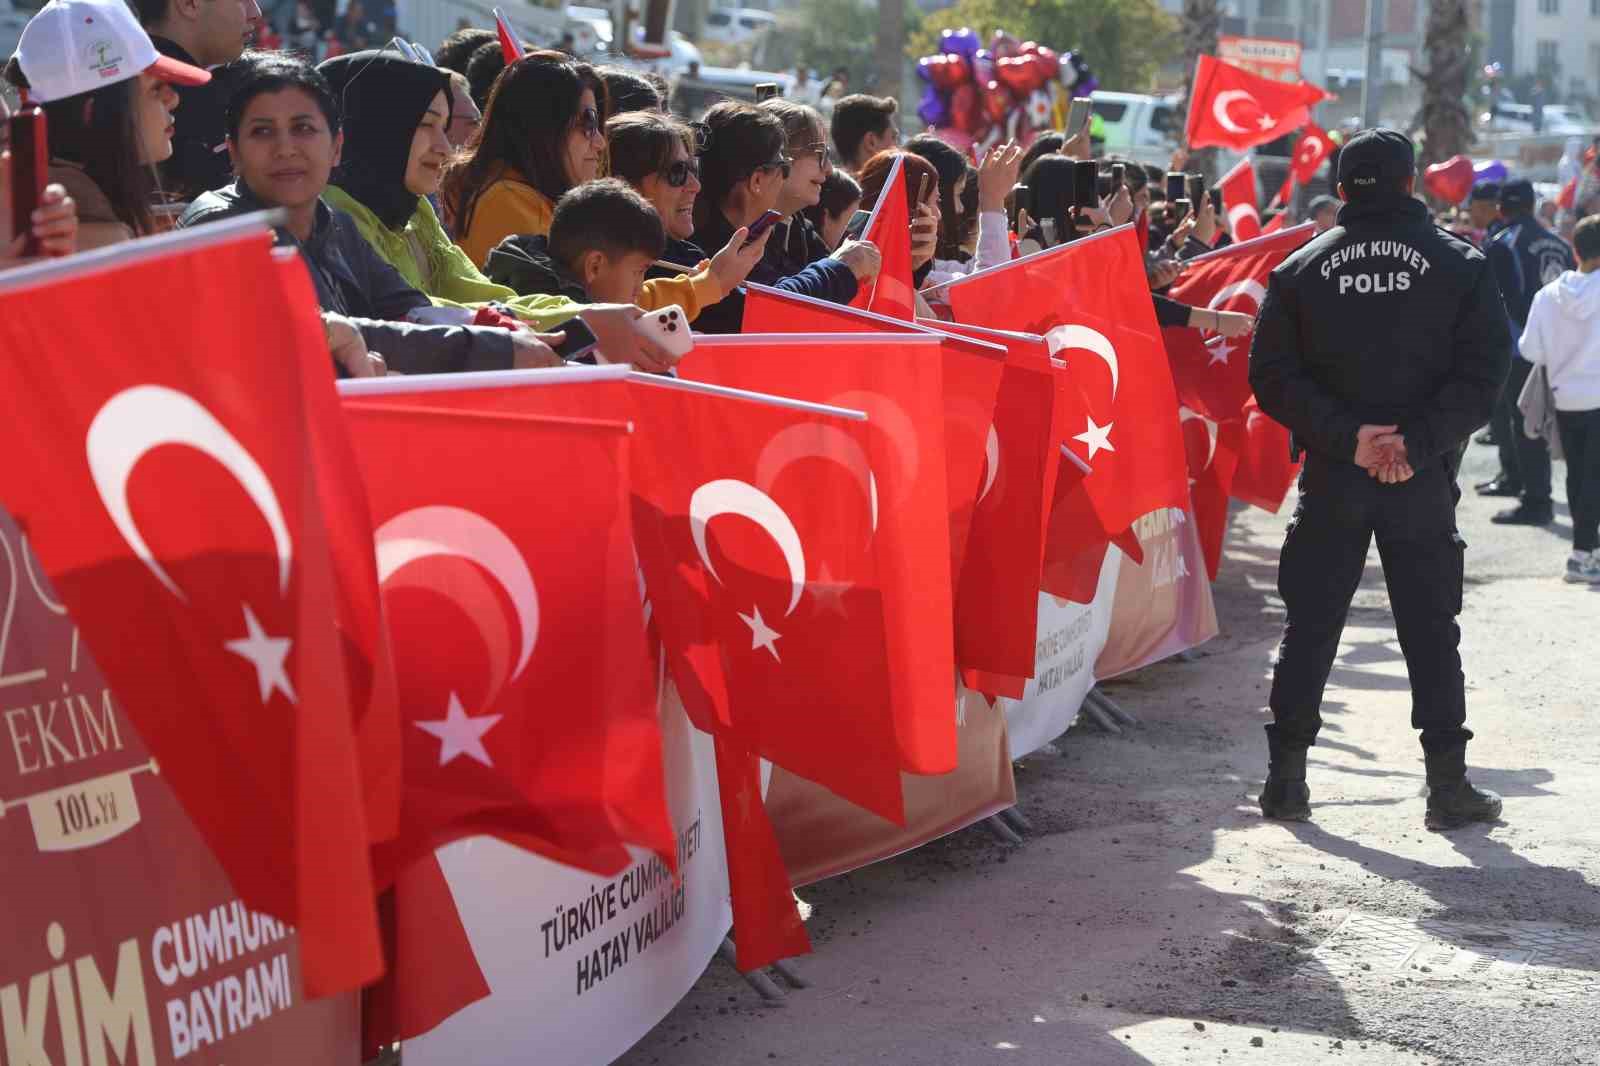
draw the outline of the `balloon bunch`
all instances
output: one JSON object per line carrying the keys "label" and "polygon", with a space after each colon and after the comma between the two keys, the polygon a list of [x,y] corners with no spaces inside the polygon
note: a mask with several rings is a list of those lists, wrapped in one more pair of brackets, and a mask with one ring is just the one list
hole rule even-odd
{"label": "balloon bunch", "polygon": [[1450,159],[1424,168],[1423,185],[1428,194],[1445,203],[1460,204],[1475,187],[1486,183],[1502,183],[1509,177],[1509,170],[1504,162],[1496,159],[1475,162],[1465,155],[1456,155]]}
{"label": "balloon bunch", "polygon": [[917,115],[943,139],[962,149],[973,146],[983,149],[1004,139],[1026,144],[1038,131],[1051,128],[1053,115],[1063,111],[1067,97],[1091,95],[1099,83],[1085,60],[1075,52],[1060,54],[1033,41],[1022,42],[1003,30],[996,30],[985,48],[976,32],[969,27],[942,31],[939,54],[921,57],[917,71],[925,86]]}

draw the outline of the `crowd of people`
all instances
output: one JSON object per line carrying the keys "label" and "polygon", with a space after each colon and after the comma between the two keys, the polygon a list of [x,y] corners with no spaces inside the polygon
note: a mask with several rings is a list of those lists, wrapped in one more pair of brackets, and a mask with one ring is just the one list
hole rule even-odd
{"label": "crowd of people", "polygon": [[[1249,315],[1181,304],[1164,294],[1189,259],[1230,243],[1228,220],[1208,195],[1168,202],[1165,170],[1112,156],[1090,159],[1088,135],[1043,134],[1026,147],[1001,143],[974,162],[932,135],[904,137],[895,100],[856,94],[835,98],[829,119],[801,100],[720,101],[691,125],[667,110],[665,86],[632,70],[594,67],[559,51],[533,51],[509,64],[492,30],[458,30],[434,52],[435,67],[397,50],[356,50],[313,63],[297,51],[246,50],[259,10],[253,1],[137,0],[137,14],[121,0],[51,0],[30,23],[4,76],[48,115],[51,182],[34,215],[31,254],[62,255],[276,207],[284,213],[277,239],[301,255],[315,285],[338,374],[361,375],[561,366],[562,323],[580,319],[596,337],[598,357],[665,373],[675,357],[634,327],[643,313],[676,305],[700,333],[738,332],[747,281],[845,304],[876,277],[883,258],[864,230],[897,162],[907,184],[914,283],[921,289],[1137,219],[1148,234],[1147,274],[1158,322],[1240,336],[1253,328]],[[1494,428],[1505,472],[1481,491],[1522,497],[1512,522],[1549,522],[1549,463],[1544,443],[1525,438],[1517,395],[1534,365],[1543,368],[1566,455],[1576,537],[1568,576],[1600,584],[1596,531],[1600,478],[1600,290],[1589,284],[1600,258],[1594,221],[1578,225],[1572,246],[1539,225],[1526,181],[1475,193],[1464,222],[1481,227],[1523,354]],[[1319,197],[1308,211],[1320,231],[1335,225],[1340,202]],[[20,257],[30,235],[0,232],[0,267]]]}

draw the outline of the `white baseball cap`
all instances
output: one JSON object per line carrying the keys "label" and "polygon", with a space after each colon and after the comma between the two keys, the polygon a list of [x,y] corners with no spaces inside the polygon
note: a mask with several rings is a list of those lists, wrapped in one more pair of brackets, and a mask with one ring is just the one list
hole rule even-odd
{"label": "white baseball cap", "polygon": [[47,103],[86,93],[148,72],[166,82],[192,86],[205,84],[212,78],[208,71],[160,54],[124,0],[50,0],[25,26],[16,49],[16,60],[28,82],[29,99]]}

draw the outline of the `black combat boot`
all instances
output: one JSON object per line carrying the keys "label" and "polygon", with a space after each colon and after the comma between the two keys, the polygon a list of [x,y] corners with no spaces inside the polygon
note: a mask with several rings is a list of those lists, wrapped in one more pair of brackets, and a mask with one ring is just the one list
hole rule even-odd
{"label": "black combat boot", "polygon": [[1426,754],[1428,794],[1425,825],[1429,830],[1445,830],[1462,827],[1474,822],[1495,822],[1502,812],[1502,798],[1494,792],[1475,788],[1466,777],[1465,750],[1463,746],[1444,752]]}
{"label": "black combat boot", "polygon": [[1310,819],[1309,790],[1306,781],[1306,748],[1274,748],[1270,754],[1269,773],[1258,802],[1264,816],[1270,819],[1290,821],[1306,821]]}

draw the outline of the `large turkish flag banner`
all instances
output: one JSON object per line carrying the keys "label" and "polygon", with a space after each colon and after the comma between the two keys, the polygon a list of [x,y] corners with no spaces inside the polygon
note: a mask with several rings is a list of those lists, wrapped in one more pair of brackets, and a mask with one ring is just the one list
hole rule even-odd
{"label": "large turkish flag banner", "polygon": [[1262,77],[1204,53],[1198,57],[1192,88],[1186,135],[1187,146],[1192,150],[1212,146],[1225,147],[1241,152],[1274,140],[1307,123],[1310,108],[1333,95],[1306,82],[1288,83]]}
{"label": "large turkish flag banner", "polygon": [[[318,497],[316,438],[307,421],[321,409],[306,396],[334,386],[314,304],[287,300],[268,229],[246,220],[236,225],[131,244],[82,269],[70,261],[0,279],[0,350],[20,356],[0,360],[0,497],[11,509],[167,780],[246,902],[298,926],[308,991],[319,996],[366,984],[382,971],[368,853],[369,835],[344,653],[335,623],[341,608],[330,535]],[[138,314],[84,314],[95,306],[138,307]],[[184,300],[150,300],[152,292],[182,292]]]}

